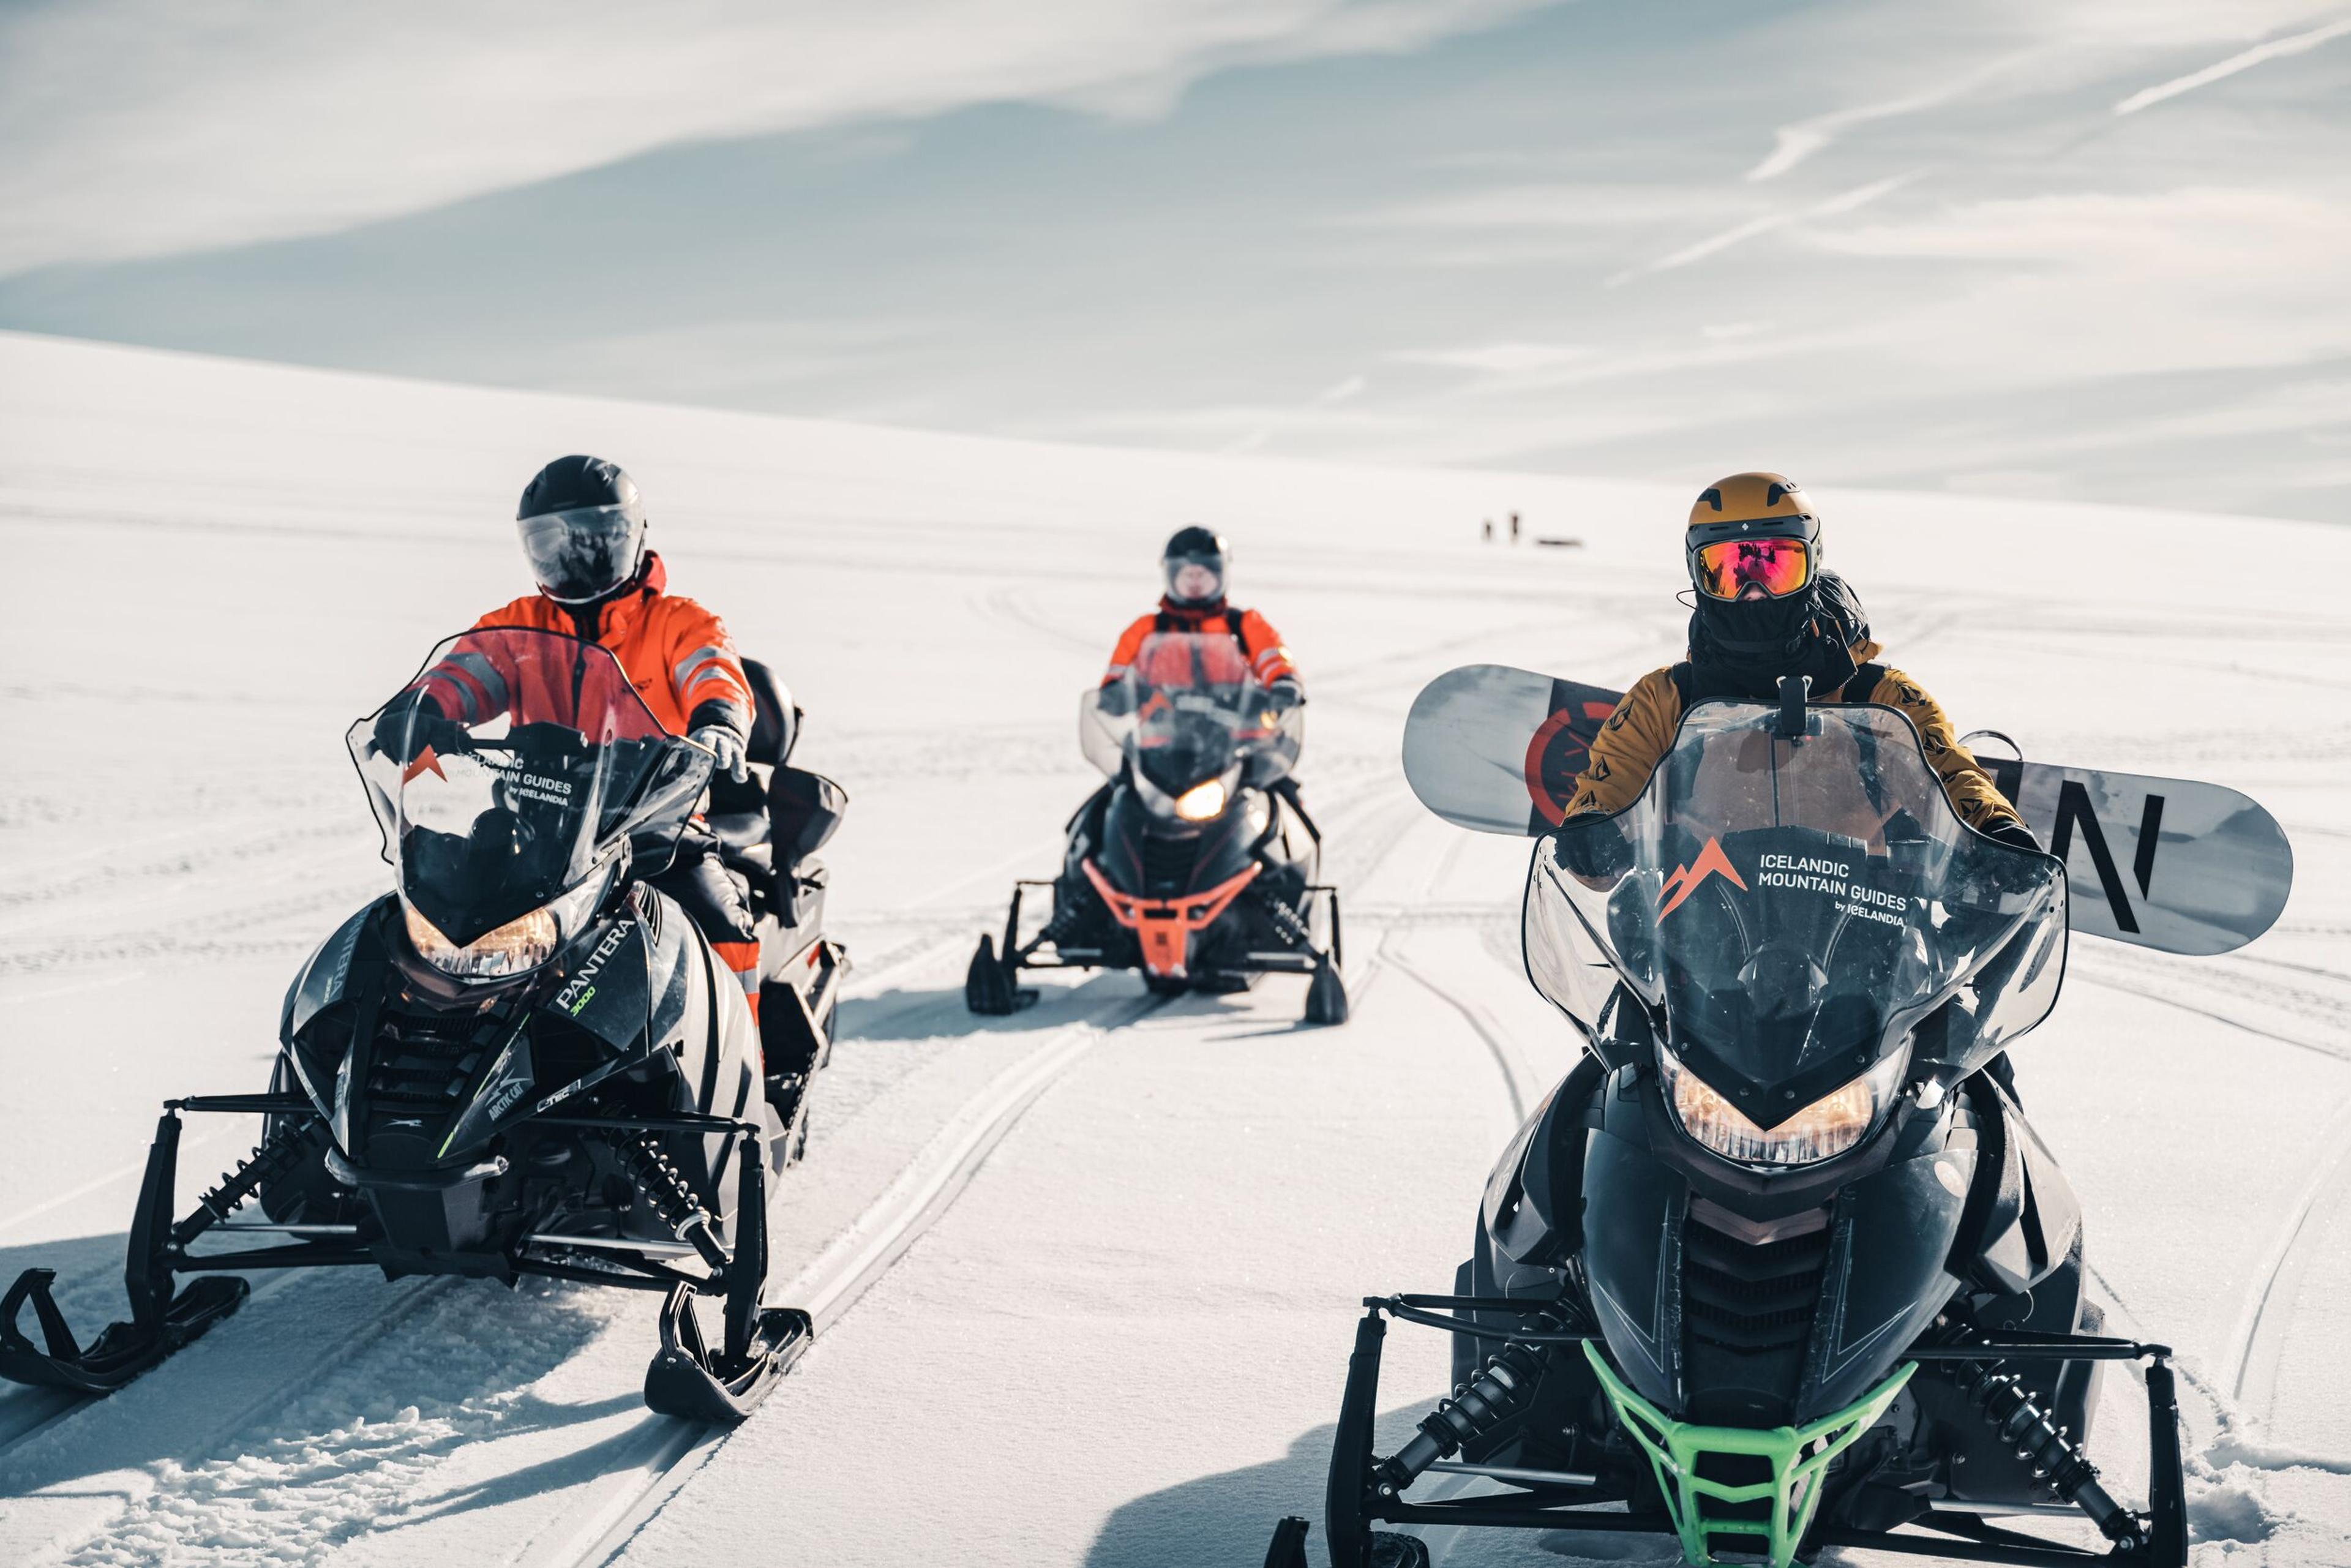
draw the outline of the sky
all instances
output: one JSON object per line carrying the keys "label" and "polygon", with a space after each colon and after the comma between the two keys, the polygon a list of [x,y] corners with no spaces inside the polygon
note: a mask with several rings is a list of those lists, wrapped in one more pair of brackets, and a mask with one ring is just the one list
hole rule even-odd
{"label": "sky", "polygon": [[1758,465],[1804,480],[2339,518],[2351,482],[2351,0],[918,0],[914,3],[314,6],[0,2],[0,327],[442,379],[1057,440],[1511,468],[1689,482]]}

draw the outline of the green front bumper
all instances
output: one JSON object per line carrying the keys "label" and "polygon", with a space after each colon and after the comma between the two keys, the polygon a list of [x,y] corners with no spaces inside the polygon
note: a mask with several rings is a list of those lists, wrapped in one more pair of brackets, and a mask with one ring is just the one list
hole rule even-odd
{"label": "green front bumper", "polygon": [[[1742,1535],[1761,1537],[1771,1568],[1789,1568],[1816,1511],[1823,1481],[1830,1462],[1872,1427],[1917,1370],[1917,1363],[1907,1363],[1859,1401],[1804,1426],[1761,1429],[1704,1426],[1672,1420],[1624,1383],[1594,1343],[1588,1340],[1583,1348],[1622,1424],[1647,1455],[1689,1565],[1710,1563],[1708,1536]],[[1699,1460],[1709,1454],[1759,1457],[1770,1462],[1771,1479],[1743,1485],[1721,1483],[1698,1475]],[[1768,1520],[1723,1517],[1710,1506],[1761,1501],[1770,1503]]]}

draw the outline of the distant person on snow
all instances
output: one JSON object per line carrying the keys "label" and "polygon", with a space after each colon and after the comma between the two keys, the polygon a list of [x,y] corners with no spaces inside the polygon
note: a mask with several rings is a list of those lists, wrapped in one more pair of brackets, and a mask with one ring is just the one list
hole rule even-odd
{"label": "distant person on snow", "polygon": [[1136,619],[1118,639],[1100,685],[1109,686],[1129,675],[1148,638],[1158,633],[1227,632],[1239,645],[1252,677],[1293,707],[1305,702],[1302,684],[1279,633],[1259,611],[1231,609],[1226,596],[1228,546],[1219,534],[1196,525],[1180,529],[1169,539],[1163,554],[1164,592],[1157,609]]}
{"label": "distant person on snow", "polygon": [[[620,466],[600,458],[572,455],[546,465],[524,490],[517,514],[520,540],[538,591],[482,615],[475,628],[528,628],[577,637],[611,650],[656,720],[715,754],[718,768],[738,781],[747,777],[747,751],[755,708],[750,685],[722,620],[691,599],[667,593],[664,563],[646,544],[646,520],[638,489]],[[719,864],[717,838],[697,816],[682,837],[672,867],[649,881],[681,904],[741,984],[756,1022],[759,1000],[759,945],[746,893]],[[460,646],[384,712],[378,736],[392,734],[384,722],[421,706],[430,717],[471,722],[504,708],[506,683],[479,653]]]}
{"label": "distant person on snow", "polygon": [[1963,746],[1941,706],[1904,673],[1875,662],[1880,653],[1857,597],[1839,576],[1822,570],[1823,537],[1820,520],[1800,488],[1778,473],[1750,472],[1725,477],[1701,493],[1690,513],[1685,537],[1685,558],[1696,595],[1685,661],[1646,674],[1627,691],[1590,747],[1588,763],[1567,806],[1567,815],[1620,810],[1636,800],[1673,741],[1683,712],[1708,699],[1774,701],[1782,676],[1810,676],[1812,702],[1872,702],[1896,708],[1910,720],[1951,804],[1966,824],[2015,848],[2041,848],[2009,801]]}

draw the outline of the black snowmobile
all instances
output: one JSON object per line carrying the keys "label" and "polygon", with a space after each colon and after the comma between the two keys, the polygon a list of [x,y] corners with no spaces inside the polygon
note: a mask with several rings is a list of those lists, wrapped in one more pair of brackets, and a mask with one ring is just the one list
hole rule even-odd
{"label": "black snowmobile", "polygon": [[[1523,910],[1527,973],[1587,1038],[1591,1050],[1529,1119],[1492,1172],[1453,1294],[1367,1298],[1346,1380],[1327,1493],[1328,1542],[1337,1568],[1427,1562],[1421,1541],[1375,1523],[1656,1533],[1677,1538],[1687,1563],[1751,1557],[1781,1568],[1833,1545],[2019,1565],[2095,1562],[2178,1568],[2187,1561],[2178,1414],[2167,1348],[2107,1337],[2085,1293],[2082,1215],[2064,1176],[2020,1113],[2002,1053],[2054,1006],[2066,962],[2066,881],[2059,861],[1984,839],[1959,822],[1904,717],[1875,706],[1807,707],[1794,680],[1778,706],[1713,702],[1693,707],[1640,800],[1614,817],[1579,817],[1536,846]],[[1389,1318],[1453,1333],[1457,1385],[1392,1456],[1373,1447],[1382,1340]],[[2104,1362],[2144,1359],[2152,1481],[2144,1511],[2115,1499],[2085,1453]],[[2034,1516],[2089,1518],[2106,1540],[2097,1552],[2013,1528]],[[1270,1563],[1303,1563],[1304,1521],[1285,1520]]]}
{"label": "black snowmobile", "polygon": [[[132,1316],[80,1347],[51,1297],[53,1270],[28,1269],[0,1301],[0,1376],[94,1395],[110,1392],[179,1349],[243,1301],[250,1270],[363,1264],[400,1276],[549,1277],[666,1292],[645,1401],[661,1412],[722,1423],[744,1416],[807,1347],[807,1314],[765,1304],[768,1183],[801,1152],[809,1082],[827,1054],[843,954],[821,931],[822,873],[806,856],[830,835],[846,801],[835,786],[785,764],[789,722],[764,670],[753,677],[761,709],[750,748],[767,800],[722,779],[710,802],[727,862],[754,877],[762,936],[764,1050],[737,982],[676,904],[638,879],[663,871],[712,780],[712,755],[661,727],[608,650],[549,632],[490,628],[444,642],[406,693],[445,686],[463,722],[402,697],[352,727],[348,742],[382,831],[397,888],[347,920],[306,963],[287,993],[269,1091],[166,1102],[131,1229],[126,1275]],[[177,1148],[184,1113],[260,1114],[261,1145],[182,1217],[174,1201]],[[37,1349],[17,1322],[29,1302],[47,1345]],[[715,1333],[697,1313],[699,1296],[721,1304]],[[261,1246],[196,1248],[230,1238]]]}
{"label": "black snowmobile", "polygon": [[[1038,992],[1017,984],[1025,968],[1140,968],[1154,993],[1241,991],[1266,972],[1308,975],[1307,1021],[1334,1025],[1348,1016],[1337,890],[1317,883],[1321,838],[1290,774],[1301,748],[1303,712],[1287,696],[1258,684],[1233,637],[1171,632],[1147,638],[1126,676],[1083,695],[1079,729],[1085,756],[1111,778],[1071,819],[1064,870],[1058,880],[1018,882],[999,946],[984,934],[967,974],[967,1002],[974,1013],[1004,1016],[1037,1000]],[[1050,889],[1050,915],[1027,930],[1025,895]]]}

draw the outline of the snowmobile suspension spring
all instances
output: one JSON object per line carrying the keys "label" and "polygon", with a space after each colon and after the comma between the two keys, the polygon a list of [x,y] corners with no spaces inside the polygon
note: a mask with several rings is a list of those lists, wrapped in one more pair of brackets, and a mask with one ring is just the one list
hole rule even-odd
{"label": "snowmobile suspension spring", "polygon": [[2015,1374],[2001,1371],[2000,1363],[1959,1363],[1954,1374],[1957,1382],[2004,1444],[2011,1445],[2018,1459],[2030,1466],[2033,1478],[2083,1508],[2107,1538],[2126,1546],[2137,1546],[2142,1534],[2137,1518],[2116,1501],[2099,1481],[2097,1469],[2041,1406]]}
{"label": "snowmobile suspension spring", "polygon": [[633,1138],[616,1140],[616,1146],[632,1184],[661,1220],[681,1239],[691,1242],[704,1260],[714,1270],[725,1269],[730,1260],[716,1236],[712,1218],[696,1197],[684,1176],[653,1134],[644,1133]]}
{"label": "snowmobile suspension spring", "polygon": [[216,1222],[221,1222],[264,1185],[283,1177],[315,1148],[323,1132],[323,1124],[313,1117],[283,1124],[263,1141],[236,1169],[224,1174],[218,1185],[202,1196],[197,1208],[173,1225],[171,1236],[173,1245],[183,1247]]}
{"label": "snowmobile suspension spring", "polygon": [[1294,909],[1273,890],[1260,888],[1258,894],[1258,900],[1278,934],[1291,946],[1309,946],[1311,939],[1311,928]]}
{"label": "snowmobile suspension spring", "polygon": [[[1526,1407],[1544,1368],[1549,1348],[1513,1340],[1491,1355],[1478,1373],[1459,1385],[1420,1423],[1416,1435],[1377,1469],[1374,1481],[1384,1490],[1399,1492],[1437,1461],[1449,1458],[1465,1444],[1489,1433]],[[1537,1314],[1528,1324],[1538,1332],[1562,1333],[1571,1326],[1556,1311]]]}

